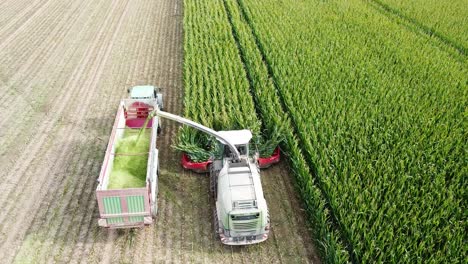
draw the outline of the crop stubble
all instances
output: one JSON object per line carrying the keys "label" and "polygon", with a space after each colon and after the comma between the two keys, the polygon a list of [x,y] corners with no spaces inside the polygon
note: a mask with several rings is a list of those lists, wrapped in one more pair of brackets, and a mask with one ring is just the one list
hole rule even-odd
{"label": "crop stubble", "polygon": [[96,182],[118,101],[126,95],[126,88],[132,85],[149,83],[164,87],[166,110],[179,115],[182,111],[182,1],[75,1],[70,2],[38,1],[8,1],[2,2],[0,26],[1,48],[0,84],[2,117],[0,125],[0,166],[3,181],[0,187],[0,201],[3,207],[0,217],[0,256],[2,261],[77,262],[211,262],[215,261],[238,262],[271,262],[310,261],[314,254],[291,183],[291,179],[283,166],[263,171],[263,182],[273,221],[272,237],[266,242],[252,247],[234,248],[223,246],[214,237],[211,225],[211,202],[208,195],[208,177],[184,171],[180,167],[178,154],[173,151],[170,144],[178,128],[177,124],[163,120],[163,132],[158,139],[161,162],[159,213],[154,225],[142,229],[117,231],[99,228],[96,221],[98,214],[94,193]]}

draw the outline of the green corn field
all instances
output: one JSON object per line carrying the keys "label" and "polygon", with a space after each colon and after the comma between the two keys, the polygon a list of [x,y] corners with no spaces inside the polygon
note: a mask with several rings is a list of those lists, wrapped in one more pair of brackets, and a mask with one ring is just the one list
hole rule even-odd
{"label": "green corn field", "polygon": [[[468,6],[456,0],[447,5],[448,15],[437,8],[443,4],[435,1],[376,1],[350,0],[346,1],[240,0],[228,1],[186,0],[184,13],[185,41],[184,46],[185,116],[217,129],[250,128],[260,140],[279,141],[295,177],[297,191],[302,199],[313,235],[324,262],[331,263],[353,262],[460,263],[467,259],[466,186],[467,167],[466,148],[468,73],[466,61],[466,17]],[[209,157],[210,143],[192,130],[183,129],[179,136],[179,147],[207,149],[204,158]]]}
{"label": "green corn field", "polygon": [[466,55],[468,44],[468,2],[465,0],[442,1],[438,0],[415,0],[411,1],[401,0],[372,0],[371,2],[379,9],[384,12],[388,12],[394,15],[399,19],[408,21],[413,25],[412,30],[424,32],[442,40],[447,45],[454,47]]}
{"label": "green corn field", "polygon": [[[262,123],[256,115],[254,102],[250,93],[249,83],[245,74],[244,66],[239,59],[236,44],[233,40],[229,24],[217,22],[226,20],[226,13],[221,9],[186,4],[188,14],[184,18],[184,26],[193,29],[185,31],[184,60],[184,82],[186,95],[184,101],[184,114],[197,122],[217,130],[248,129],[252,130],[254,147],[258,150],[261,156],[270,156],[282,138],[279,130],[266,132],[262,131]],[[177,138],[176,149],[187,152],[193,161],[206,161],[215,151],[216,141],[205,134],[189,128],[183,128]]]}

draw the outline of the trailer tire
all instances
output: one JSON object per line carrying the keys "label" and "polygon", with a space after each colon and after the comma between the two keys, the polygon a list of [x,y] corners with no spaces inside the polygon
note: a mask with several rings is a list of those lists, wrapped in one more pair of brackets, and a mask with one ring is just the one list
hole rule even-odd
{"label": "trailer tire", "polygon": [[158,208],[157,206],[157,202],[153,202],[155,203],[151,206],[151,215],[153,219],[155,219],[157,215]]}

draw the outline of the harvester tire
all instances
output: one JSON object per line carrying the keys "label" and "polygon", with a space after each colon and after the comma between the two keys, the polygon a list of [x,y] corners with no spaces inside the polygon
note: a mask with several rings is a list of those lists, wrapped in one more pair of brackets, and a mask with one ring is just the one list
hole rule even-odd
{"label": "harvester tire", "polygon": [[217,215],[216,206],[213,210],[213,224],[215,236],[217,239],[219,236],[219,223]]}
{"label": "harvester tire", "polygon": [[215,170],[213,165],[210,165],[209,169],[210,173],[210,193],[212,197],[216,202],[217,196],[217,174]]}

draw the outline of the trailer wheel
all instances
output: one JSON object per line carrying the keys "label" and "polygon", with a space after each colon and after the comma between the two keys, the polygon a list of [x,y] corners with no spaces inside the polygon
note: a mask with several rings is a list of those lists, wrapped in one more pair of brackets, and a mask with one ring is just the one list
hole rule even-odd
{"label": "trailer wheel", "polygon": [[153,202],[155,203],[151,206],[151,214],[153,219],[155,219],[157,215],[158,208],[157,206],[157,202]]}

